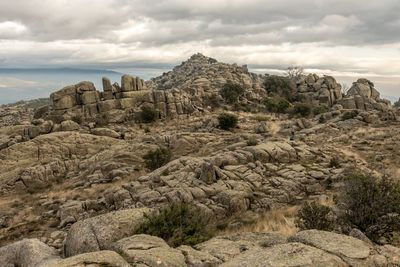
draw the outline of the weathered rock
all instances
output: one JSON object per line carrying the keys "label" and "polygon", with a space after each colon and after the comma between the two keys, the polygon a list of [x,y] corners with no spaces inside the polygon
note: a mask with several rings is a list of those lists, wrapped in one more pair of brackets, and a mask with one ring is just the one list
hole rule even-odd
{"label": "weathered rock", "polygon": [[206,252],[197,250],[189,246],[183,245],[179,247],[176,249],[180,250],[185,257],[185,260],[188,267],[212,267],[217,266],[223,262],[219,259]]}
{"label": "weathered rock", "polygon": [[61,131],[76,131],[80,129],[80,128],[79,124],[71,120],[66,120],[61,123]]}
{"label": "weathered rock", "polygon": [[126,262],[120,255],[113,251],[102,250],[102,251],[93,252],[80,254],[75,256],[57,261],[53,261],[39,266],[38,267],[95,267],[100,267],[104,266],[111,267],[131,267],[131,265]]}
{"label": "weathered rock", "polygon": [[113,138],[120,138],[120,134],[119,134],[115,131],[111,129],[105,128],[93,128],[92,130],[91,128],[91,133],[95,135],[102,136],[107,136]]}
{"label": "weathered rock", "polygon": [[109,249],[111,248],[113,242],[128,236],[132,235],[136,228],[144,219],[144,215],[151,211],[145,207],[141,209],[136,209],[122,210],[101,215],[77,222],[71,228],[67,235],[64,252],[66,256],[71,256],[83,253]]}
{"label": "weathered rock", "polygon": [[289,243],[274,246],[270,248],[253,250],[248,251],[221,265],[221,267],[256,267],[301,266],[305,266],[316,267],[320,266],[343,267],[347,267],[348,265],[336,256],[315,248],[299,243]]}
{"label": "weathered rock", "polygon": [[372,251],[369,245],[362,241],[358,239],[348,236],[341,235],[334,233],[315,230],[306,230],[308,231],[303,231],[290,238],[291,241],[299,242],[321,249],[330,253],[336,255],[346,261],[350,261],[351,262],[356,261],[361,261],[367,259],[370,255]]}
{"label": "weathered rock", "polygon": [[16,266],[21,267],[36,267],[41,266],[48,261],[52,261],[58,259],[55,249],[50,247],[36,239],[25,239],[14,243],[0,248],[0,263],[2,267],[12,267]]}
{"label": "weathered rock", "polygon": [[146,235],[135,235],[130,237],[125,238],[118,241],[114,244],[114,249],[124,257],[129,263],[134,265],[139,264],[144,264],[150,267],[182,267],[186,266],[185,259],[182,253],[178,250],[170,248],[166,242],[160,238],[152,236]]}

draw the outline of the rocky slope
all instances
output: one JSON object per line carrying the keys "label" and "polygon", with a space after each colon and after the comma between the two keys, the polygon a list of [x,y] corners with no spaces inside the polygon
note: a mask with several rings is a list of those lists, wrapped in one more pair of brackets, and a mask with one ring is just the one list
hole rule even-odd
{"label": "rocky slope", "polygon": [[[211,108],[208,101],[211,97],[222,103],[219,91],[228,80],[240,84],[246,91],[239,100],[241,104],[258,107],[268,94],[268,88],[263,87],[264,76],[249,73],[245,66],[231,65],[197,54],[171,71],[149,81],[127,75],[123,76],[121,85],[103,79],[103,91],[97,91],[92,83],[84,82],[61,89],[50,96],[50,105],[33,110],[18,106],[0,108],[1,118],[12,118],[1,124],[0,133],[0,245],[0,262],[5,266],[303,266],[393,266],[399,262],[399,249],[391,246],[376,246],[354,238],[325,232],[305,231],[289,237],[274,233],[243,233],[219,236],[194,247],[185,246],[172,248],[159,238],[134,234],[134,229],[146,213],[170,203],[179,202],[193,203],[215,218],[224,219],[239,214],[241,218],[229,223],[232,230],[248,217],[256,220],[265,211],[296,205],[308,199],[324,199],[339,189],[348,169],[356,169],[379,176],[389,175],[400,180],[400,156],[394,152],[400,148],[400,112],[380,97],[372,82],[362,79],[357,81],[344,97],[334,77],[303,76],[297,81],[296,94],[301,102],[317,105],[326,105],[330,111],[310,118],[296,118],[268,113],[235,112],[239,117],[239,127],[229,132],[218,128],[217,116],[226,106]],[[168,147],[174,156],[169,163],[152,172],[146,169],[142,156],[160,146]],[[144,125],[134,120],[134,115],[144,106],[156,107],[161,113],[158,122]],[[351,119],[343,120],[342,115],[353,110],[359,110]],[[340,166],[331,166],[330,161],[334,158],[340,158]]]}

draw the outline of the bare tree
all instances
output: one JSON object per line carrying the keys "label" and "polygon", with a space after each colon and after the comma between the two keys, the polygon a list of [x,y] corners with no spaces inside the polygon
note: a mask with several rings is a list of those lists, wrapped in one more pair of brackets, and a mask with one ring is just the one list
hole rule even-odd
{"label": "bare tree", "polygon": [[302,67],[296,66],[291,66],[289,67],[288,67],[286,72],[288,77],[292,79],[297,79],[302,75],[304,74],[304,69]]}
{"label": "bare tree", "polygon": [[345,97],[346,96],[350,88],[348,84],[344,83],[341,84],[342,89],[342,93]]}

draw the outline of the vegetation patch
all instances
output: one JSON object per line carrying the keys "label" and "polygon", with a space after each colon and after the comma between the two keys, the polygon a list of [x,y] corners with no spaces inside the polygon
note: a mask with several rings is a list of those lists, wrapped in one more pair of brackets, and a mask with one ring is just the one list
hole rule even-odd
{"label": "vegetation patch", "polygon": [[199,208],[191,204],[183,203],[175,203],[164,208],[157,212],[147,216],[146,221],[140,226],[136,232],[138,234],[146,234],[160,237],[166,241],[170,246],[175,247],[182,245],[190,245],[192,246],[210,239],[214,234],[214,227],[210,217]]}
{"label": "vegetation patch", "polygon": [[266,109],[268,112],[279,113],[286,113],[288,110],[290,106],[290,103],[285,99],[281,97],[274,97],[272,98],[268,98],[264,100],[264,104]]}
{"label": "vegetation patch", "polygon": [[332,208],[328,206],[323,205],[316,202],[305,202],[299,211],[296,218],[295,223],[298,228],[302,230],[313,229],[328,231],[332,231],[335,227],[335,223]]}
{"label": "vegetation patch", "polygon": [[218,116],[219,127],[224,130],[230,130],[236,127],[238,123],[238,118],[236,115],[228,113],[223,113]]}
{"label": "vegetation patch", "polygon": [[143,156],[143,158],[145,162],[146,167],[151,170],[154,170],[161,167],[166,164],[171,160],[171,152],[168,148],[160,147],[153,151],[150,151]]}
{"label": "vegetation patch", "polygon": [[144,123],[150,123],[156,121],[159,117],[159,111],[154,108],[155,107],[147,106],[143,106],[142,105],[141,110],[137,115],[137,120]]}
{"label": "vegetation patch", "polygon": [[234,104],[238,102],[240,95],[241,97],[244,93],[244,88],[240,85],[229,81],[229,82],[226,83],[221,90],[220,93],[225,102],[229,104]]}
{"label": "vegetation patch", "polygon": [[342,120],[346,120],[353,119],[359,115],[359,111],[358,110],[354,110],[352,111],[348,111],[343,114],[341,118]]}

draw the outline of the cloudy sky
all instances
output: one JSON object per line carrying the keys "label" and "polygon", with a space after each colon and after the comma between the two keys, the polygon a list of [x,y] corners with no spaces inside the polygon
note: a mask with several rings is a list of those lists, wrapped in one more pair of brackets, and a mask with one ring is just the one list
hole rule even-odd
{"label": "cloudy sky", "polygon": [[260,72],[275,72],[291,65],[303,66],[309,71],[337,76],[339,80],[349,83],[359,77],[368,77],[375,81],[385,95],[400,96],[400,0],[203,0],[199,1],[179,0],[14,0],[10,1],[0,0],[0,68],[19,67],[90,67],[115,69],[125,67],[157,67],[179,63],[197,51],[222,61],[241,64],[249,64],[252,70]]}

